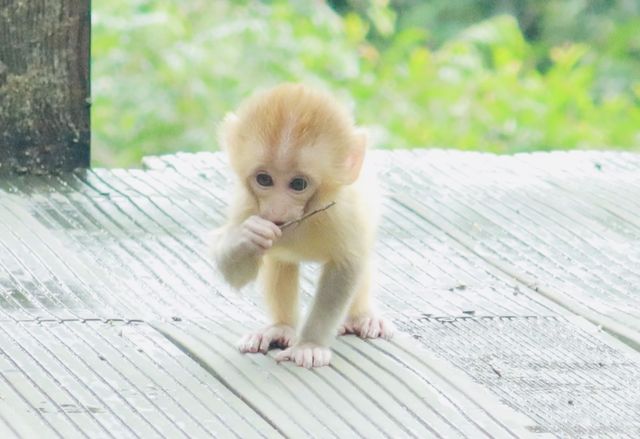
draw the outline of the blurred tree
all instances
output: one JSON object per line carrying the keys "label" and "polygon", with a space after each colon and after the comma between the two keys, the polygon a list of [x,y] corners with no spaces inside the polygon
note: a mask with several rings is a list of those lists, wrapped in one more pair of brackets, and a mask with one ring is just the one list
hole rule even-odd
{"label": "blurred tree", "polygon": [[526,39],[533,47],[536,65],[543,71],[551,65],[549,54],[552,47],[568,43],[586,43],[593,49],[586,59],[596,65],[597,82],[593,91],[598,97],[613,92],[630,91],[640,70],[640,2],[636,0],[552,0],[542,1],[520,0],[461,0],[455,1],[440,0],[328,0],[329,4],[341,14],[355,13],[370,24],[367,39],[377,46],[382,47],[393,32],[379,32],[377,17],[393,16],[398,29],[421,28],[429,32],[429,47],[438,47],[471,25],[498,15],[508,14],[515,17]]}
{"label": "blurred tree", "polygon": [[445,147],[505,152],[566,148],[640,148],[640,49],[637,3],[623,0],[551,0],[547,2],[501,1],[334,0],[323,2],[273,0],[259,1],[98,0],[94,2],[92,51],[93,99],[92,115],[94,163],[101,165],[136,165],[144,154],[217,149],[216,130],[217,122],[251,92],[284,81],[301,81],[327,88],[354,106],[360,123],[370,126],[379,147]]}

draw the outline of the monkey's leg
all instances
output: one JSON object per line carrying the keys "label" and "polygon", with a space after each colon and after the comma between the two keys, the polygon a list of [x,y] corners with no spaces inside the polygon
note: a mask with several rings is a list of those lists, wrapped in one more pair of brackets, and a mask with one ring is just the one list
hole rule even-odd
{"label": "monkey's leg", "polygon": [[363,277],[357,289],[346,319],[344,323],[338,330],[339,335],[350,334],[355,334],[362,338],[376,338],[381,337],[387,339],[392,337],[394,330],[393,324],[389,321],[379,316],[374,310],[371,298],[371,279],[370,272],[368,271]]}
{"label": "monkey's leg", "polygon": [[331,357],[331,352],[328,346],[335,335],[340,321],[345,314],[356,287],[360,269],[357,263],[352,264],[348,263],[340,264],[330,262],[325,264],[316,295],[307,319],[301,332],[300,339],[295,345],[275,355],[277,361],[292,361],[299,365],[307,368],[329,365]]}
{"label": "monkey's leg", "polygon": [[298,264],[285,263],[265,256],[260,274],[265,293],[265,301],[273,324],[266,327],[254,333],[248,334],[241,339],[238,346],[241,352],[259,352],[266,353],[271,346],[276,346],[284,348],[289,347],[295,339],[295,329],[298,319],[298,289],[299,269]]}

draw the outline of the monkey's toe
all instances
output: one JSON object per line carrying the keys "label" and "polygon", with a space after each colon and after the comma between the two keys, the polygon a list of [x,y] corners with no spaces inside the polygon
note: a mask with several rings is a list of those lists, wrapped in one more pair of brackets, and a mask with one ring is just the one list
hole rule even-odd
{"label": "monkey's toe", "polygon": [[247,334],[241,338],[237,345],[240,352],[245,353],[255,353],[259,351],[260,344],[261,342],[261,338],[260,334]]}
{"label": "monkey's toe", "polygon": [[357,317],[348,317],[343,325],[339,328],[339,335],[350,334],[355,334],[362,338],[380,338],[389,339],[393,336],[394,330],[394,325],[389,320],[373,315],[367,315],[369,314]]}
{"label": "monkey's toe", "polygon": [[277,362],[290,361],[301,367],[309,368],[326,366],[330,364],[332,354],[329,348],[312,343],[306,343],[299,345],[295,345],[284,350],[277,354],[275,358]]}
{"label": "monkey's toe", "polygon": [[243,336],[238,343],[238,349],[243,353],[258,353],[256,352],[266,353],[272,347],[277,347],[286,348],[292,345],[295,338],[295,331],[291,326],[285,325],[270,325],[262,330]]}

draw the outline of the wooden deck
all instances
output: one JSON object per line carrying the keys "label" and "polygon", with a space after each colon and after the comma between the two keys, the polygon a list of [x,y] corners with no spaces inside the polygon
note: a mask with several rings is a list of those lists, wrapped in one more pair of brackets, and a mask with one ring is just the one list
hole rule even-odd
{"label": "wooden deck", "polygon": [[[218,279],[205,253],[204,234],[223,220],[230,182],[222,155],[205,153],[145,159],[145,170],[94,170],[59,176],[17,176],[0,180],[0,437],[240,437],[367,437],[468,437],[640,437],[640,155],[623,153],[557,152],[502,157],[486,154],[439,151],[373,152],[387,195],[377,254],[377,288],[383,311],[394,320],[401,333],[391,341],[363,341],[351,336],[337,339],[332,367],[309,371],[275,363],[271,355],[240,355],[233,345],[242,332],[265,324],[259,293],[252,288],[238,296]],[[304,271],[304,303],[309,300],[316,267]]]}

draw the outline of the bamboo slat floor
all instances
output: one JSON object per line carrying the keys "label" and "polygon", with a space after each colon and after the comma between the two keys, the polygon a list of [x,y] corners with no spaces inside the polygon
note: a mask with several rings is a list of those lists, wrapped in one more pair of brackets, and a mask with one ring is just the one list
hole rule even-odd
{"label": "bamboo slat floor", "polygon": [[[272,355],[241,355],[233,345],[242,333],[265,324],[259,291],[250,287],[240,296],[224,285],[208,259],[204,236],[223,220],[231,183],[224,157],[216,152],[145,158],[143,170],[97,169],[56,176],[15,176],[0,180],[0,437],[417,437],[640,437],[640,154],[606,152],[554,152],[509,156],[436,150],[371,152],[387,197],[377,248],[377,293],[383,312],[395,321],[400,333],[391,341],[363,341],[352,336],[337,338],[331,367],[311,371],[274,363]],[[312,265],[303,270],[303,303],[308,303],[318,268]]]}

